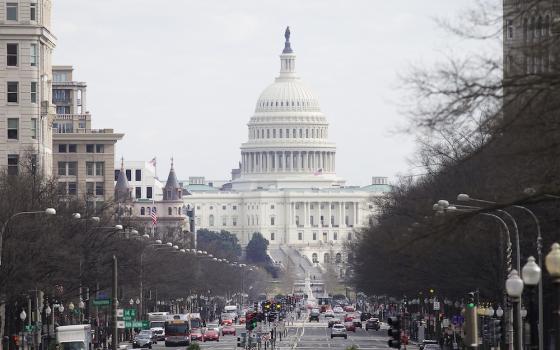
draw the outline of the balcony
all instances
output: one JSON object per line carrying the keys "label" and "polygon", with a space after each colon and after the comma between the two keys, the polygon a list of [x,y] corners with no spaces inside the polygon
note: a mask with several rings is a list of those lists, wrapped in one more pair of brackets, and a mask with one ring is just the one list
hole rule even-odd
{"label": "balcony", "polygon": [[91,117],[90,114],[57,114],[55,118],[55,122],[57,120],[64,120],[79,121],[83,121],[87,120]]}

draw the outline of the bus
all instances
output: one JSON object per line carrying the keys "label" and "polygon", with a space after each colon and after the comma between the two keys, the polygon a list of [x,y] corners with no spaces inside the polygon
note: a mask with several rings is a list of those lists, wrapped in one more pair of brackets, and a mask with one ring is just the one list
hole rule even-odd
{"label": "bus", "polygon": [[174,315],[169,315],[167,320],[165,322],[165,346],[179,346],[183,345],[188,346],[190,343],[190,320],[188,314],[176,314]]}

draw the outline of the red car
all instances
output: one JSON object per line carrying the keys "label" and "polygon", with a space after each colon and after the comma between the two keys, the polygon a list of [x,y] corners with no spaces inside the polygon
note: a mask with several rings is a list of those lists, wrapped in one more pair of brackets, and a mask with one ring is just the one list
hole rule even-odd
{"label": "red car", "polygon": [[344,325],[347,331],[357,332],[356,331],[356,327],[353,322],[349,321],[351,322],[345,322]]}
{"label": "red car", "polygon": [[194,341],[204,341],[204,336],[201,330],[202,329],[193,329],[191,332],[191,340]]}
{"label": "red car", "polygon": [[240,316],[238,319],[238,323],[241,324],[245,324],[246,320],[245,316]]}
{"label": "red car", "polygon": [[222,336],[229,335],[237,336],[236,335],[236,328],[231,325],[224,325],[222,329]]}
{"label": "red car", "polygon": [[214,329],[208,329],[204,334],[203,340],[204,342],[209,341],[219,341],[219,333]]}
{"label": "red car", "polygon": [[344,319],[344,322],[352,322],[354,318],[354,315],[350,314],[347,314]]}
{"label": "red car", "polygon": [[221,324],[222,326],[231,325],[233,324],[233,320],[229,319],[223,319]]}
{"label": "red car", "polygon": [[349,312],[355,312],[355,308],[352,306],[348,306],[350,305],[344,307],[344,311]]}

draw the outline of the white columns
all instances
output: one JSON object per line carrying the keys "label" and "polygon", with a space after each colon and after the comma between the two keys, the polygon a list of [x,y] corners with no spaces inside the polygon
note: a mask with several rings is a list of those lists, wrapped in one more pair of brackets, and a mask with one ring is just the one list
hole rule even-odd
{"label": "white columns", "polygon": [[346,227],[346,211],[345,202],[341,202],[342,210],[341,227]]}
{"label": "white columns", "polygon": [[331,202],[327,202],[328,207],[327,212],[328,217],[327,220],[327,225],[328,227],[332,227],[331,218],[332,215],[331,206],[332,205]]}
{"label": "white columns", "polygon": [[338,202],[338,226],[341,227],[342,227],[343,222],[342,213],[343,202]]}
{"label": "white columns", "polygon": [[308,202],[304,202],[304,224],[303,222],[304,227],[308,227],[309,225],[309,204]]}
{"label": "white columns", "polygon": [[359,202],[355,202],[354,206],[355,212],[355,216],[354,227],[357,227],[359,224]]}

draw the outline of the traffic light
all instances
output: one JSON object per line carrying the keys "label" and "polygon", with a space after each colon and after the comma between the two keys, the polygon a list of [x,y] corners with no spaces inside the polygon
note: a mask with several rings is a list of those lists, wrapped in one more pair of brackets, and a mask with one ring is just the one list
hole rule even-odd
{"label": "traffic light", "polygon": [[256,313],[247,313],[246,318],[246,329],[250,331],[256,328],[258,319],[257,316],[259,315]]}
{"label": "traffic light", "polygon": [[478,338],[477,309],[475,301],[475,297],[473,292],[467,294],[467,303],[464,310],[465,326],[465,332],[464,345],[471,347],[478,347]]}
{"label": "traffic light", "polygon": [[491,343],[493,339],[493,332],[492,327],[493,325],[489,322],[483,322],[482,331],[483,342]]}
{"label": "traffic light", "polygon": [[281,303],[277,303],[276,306],[276,310],[279,311],[282,309],[282,304]]}
{"label": "traffic light", "polygon": [[497,345],[501,343],[502,335],[502,329],[501,320],[499,319],[493,319],[491,320],[492,330],[492,344],[495,346],[499,346]]}
{"label": "traffic light", "polygon": [[398,317],[389,317],[388,319],[388,323],[390,327],[388,331],[388,336],[389,336],[392,338],[388,340],[388,346],[391,348],[395,348],[399,349],[401,344],[401,326],[400,317],[396,316]]}

